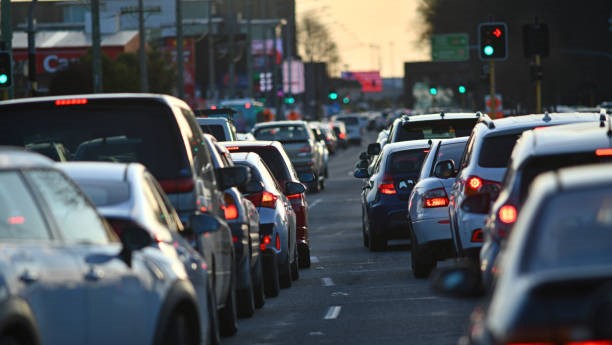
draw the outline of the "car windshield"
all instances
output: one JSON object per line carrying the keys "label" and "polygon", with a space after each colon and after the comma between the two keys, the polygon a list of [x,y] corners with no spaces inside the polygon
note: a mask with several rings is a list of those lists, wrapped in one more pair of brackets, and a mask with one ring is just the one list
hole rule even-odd
{"label": "car windshield", "polygon": [[536,272],[554,269],[578,269],[591,266],[612,264],[612,252],[609,247],[612,242],[612,187],[602,188],[563,192],[546,201],[539,215],[539,221],[534,222],[529,239],[522,266],[526,272]]}
{"label": "car windshield", "polygon": [[79,186],[92,201],[96,207],[100,207],[117,205],[127,201],[130,199],[130,189],[129,184],[125,181],[109,181],[99,180],[83,179],[81,180],[77,179]]}
{"label": "car windshield", "polygon": [[304,126],[298,125],[288,125],[286,126],[267,126],[255,129],[254,134],[255,138],[259,140],[275,140],[283,142],[294,141],[305,141],[309,139],[309,136],[307,130]]}
{"label": "car windshield", "polygon": [[420,148],[422,149],[417,149],[401,151],[396,152],[391,154],[388,161],[389,162],[387,167],[389,171],[392,175],[399,174],[419,174],[423,162],[429,150]]}
{"label": "car windshield", "polygon": [[477,118],[470,118],[468,119],[438,120],[428,121],[408,121],[397,129],[397,133],[394,142],[422,139],[439,139],[466,136],[470,134],[476,122]]}
{"label": "car windshield", "polygon": [[230,138],[226,138],[224,127],[220,125],[204,124],[200,124],[200,127],[204,133],[207,133],[212,135],[219,141],[225,141],[230,140]]}
{"label": "car windshield", "polygon": [[285,162],[281,154],[275,149],[271,147],[261,147],[255,146],[251,147],[245,146],[237,146],[232,148],[231,152],[253,152],[257,153],[266,164],[274,176],[278,181],[291,181],[292,179],[291,174],[286,166]]}

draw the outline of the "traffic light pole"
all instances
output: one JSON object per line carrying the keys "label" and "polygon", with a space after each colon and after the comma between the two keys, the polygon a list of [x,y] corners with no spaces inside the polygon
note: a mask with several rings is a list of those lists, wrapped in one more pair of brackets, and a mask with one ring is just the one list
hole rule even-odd
{"label": "traffic light pole", "polygon": [[[11,23],[10,4],[10,0],[1,0],[1,9],[0,7],[2,26],[2,39],[4,46],[2,49],[9,52],[12,58],[12,39],[13,37]],[[11,86],[2,92],[2,99],[14,99],[14,88],[15,87]]]}
{"label": "traffic light pole", "polygon": [[492,118],[496,118],[495,109],[496,104],[495,103],[495,98],[496,100],[495,93],[496,86],[495,83],[495,62],[490,60],[489,65],[489,73],[490,95],[490,114]]}
{"label": "traffic light pole", "polygon": [[[537,77],[536,80],[536,112],[541,114],[542,110],[542,105],[541,84],[541,78]],[[538,72],[541,65],[541,57],[538,53],[536,56],[535,54],[535,62]]]}

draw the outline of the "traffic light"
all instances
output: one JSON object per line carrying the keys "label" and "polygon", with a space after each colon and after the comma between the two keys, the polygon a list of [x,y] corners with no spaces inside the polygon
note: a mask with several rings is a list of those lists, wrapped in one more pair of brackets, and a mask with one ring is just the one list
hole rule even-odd
{"label": "traffic light", "polygon": [[438,94],[438,89],[435,87],[430,87],[429,90],[430,95],[435,96]]}
{"label": "traffic light", "polygon": [[467,88],[463,85],[459,85],[458,88],[457,87],[459,93],[461,94],[465,94],[467,90]]}
{"label": "traffic light", "polygon": [[284,99],[284,103],[290,105],[295,104],[295,98],[292,96],[286,96]]}
{"label": "traffic light", "polygon": [[349,104],[350,102],[350,98],[347,96],[346,95],[343,99],[343,104]]}
{"label": "traffic light", "polygon": [[506,23],[496,22],[494,23],[483,23],[479,24],[479,55],[480,59],[485,61],[498,60],[503,60],[507,59],[508,44],[507,37],[507,27]]}
{"label": "traffic light", "polygon": [[333,101],[337,100],[338,98],[338,93],[336,91],[332,90],[333,91],[329,91],[328,96],[329,99]]}
{"label": "traffic light", "polygon": [[7,88],[11,86],[13,82],[12,63],[12,57],[10,52],[6,51],[0,51],[0,88]]}
{"label": "traffic light", "polygon": [[524,53],[525,57],[529,58],[536,55],[540,55],[540,57],[545,57],[549,55],[549,34],[548,25],[541,23],[537,23],[535,24],[527,24],[523,26],[523,45]]}

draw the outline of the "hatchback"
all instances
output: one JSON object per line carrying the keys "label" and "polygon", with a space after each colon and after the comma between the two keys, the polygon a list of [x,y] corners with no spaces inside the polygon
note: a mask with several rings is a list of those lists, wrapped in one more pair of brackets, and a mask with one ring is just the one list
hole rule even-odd
{"label": "hatchback", "polygon": [[361,195],[363,244],[372,251],[380,251],[386,248],[388,240],[395,239],[410,238],[408,215],[408,201],[410,194],[418,180],[422,165],[430,149],[432,142],[428,140],[415,140],[413,141],[385,145],[381,153],[373,161],[370,168],[357,168],[354,173],[355,177],[365,179]]}
{"label": "hatchback", "polygon": [[[209,325],[206,315],[206,298],[199,298],[182,262],[165,254],[155,246],[156,240],[148,231],[134,224],[123,228],[119,237],[115,234],[81,190],[47,158],[41,155],[10,148],[0,148],[0,255],[0,303],[2,310],[0,323],[2,340],[9,344],[47,343],[52,344],[189,344],[198,345],[206,339]],[[99,327],[110,323],[113,327]],[[213,217],[202,215],[213,221]]]}

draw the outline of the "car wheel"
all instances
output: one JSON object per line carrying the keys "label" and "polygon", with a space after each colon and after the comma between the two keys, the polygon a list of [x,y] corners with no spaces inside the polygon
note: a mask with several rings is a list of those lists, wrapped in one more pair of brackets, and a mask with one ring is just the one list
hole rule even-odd
{"label": "car wheel", "polygon": [[310,254],[310,250],[308,245],[303,243],[298,245],[298,249],[299,265],[300,268],[309,268],[311,265]]}
{"label": "car wheel", "polygon": [[21,342],[16,338],[14,337],[9,335],[5,335],[5,336],[0,337],[0,344],[3,345],[20,345],[25,344]]}
{"label": "car wheel", "polygon": [[253,287],[255,307],[259,309],[263,307],[265,303],[265,296],[264,279],[262,265],[262,256],[260,255],[254,271],[255,274],[252,276],[253,280]]}
{"label": "car wheel", "polygon": [[367,219],[366,218],[365,213],[362,208],[362,229],[363,245],[364,247],[369,248],[369,235],[368,237],[369,230],[367,229],[368,223]]}
{"label": "car wheel", "polygon": [[376,236],[373,231],[371,223],[368,220],[368,239],[369,247],[370,251],[376,252],[377,251],[382,251],[386,250],[387,244],[387,240],[385,239],[381,236]]}
{"label": "car wheel", "polygon": [[325,188],[325,179],[321,179],[319,183],[319,190],[324,190]]}
{"label": "car wheel", "polygon": [[171,316],[168,322],[166,330],[163,337],[162,345],[197,345],[199,342],[199,331],[196,325],[194,328],[193,316],[195,316],[183,307],[179,307]]}
{"label": "car wheel", "polygon": [[278,259],[276,253],[272,253],[262,257],[264,265],[263,269],[264,279],[264,289],[266,297],[278,297],[280,290],[280,285],[278,271]]}
{"label": "car wheel", "polygon": [[318,193],[320,189],[320,185],[319,178],[318,174],[314,173],[315,177],[313,182],[309,183],[309,186],[308,191],[312,192],[313,193]]}
{"label": "car wheel", "polygon": [[423,245],[419,245],[413,232],[411,230],[411,266],[413,274],[416,278],[427,278],[431,272],[436,266],[437,263],[431,252]]}
{"label": "car wheel", "polygon": [[214,291],[213,293],[210,287],[207,292],[208,312],[209,323],[208,338],[208,345],[218,345],[221,343],[219,329],[219,322],[218,318],[216,297]]}
{"label": "car wheel", "polygon": [[247,257],[244,263],[248,277],[246,279],[250,284],[246,289],[242,289],[237,291],[237,311],[238,317],[245,318],[251,317],[254,314],[255,308],[254,294],[250,266],[250,259],[251,258]]}
{"label": "car wheel", "polygon": [[292,264],[291,262],[291,277],[293,281],[295,281],[299,279],[299,258],[297,248],[297,246],[294,251],[294,260]]}
{"label": "car wheel", "polygon": [[230,284],[230,288],[226,298],[225,307],[219,311],[220,328],[220,332],[221,336],[230,336],[234,335],[237,331],[237,314],[236,303],[235,274],[234,272]]}
{"label": "car wheel", "polygon": [[279,271],[279,277],[280,287],[283,288],[290,288],[292,284],[291,273],[291,267],[289,260],[289,255],[287,254],[285,259],[283,263],[279,265],[278,269]]}

